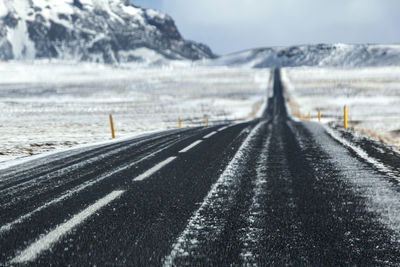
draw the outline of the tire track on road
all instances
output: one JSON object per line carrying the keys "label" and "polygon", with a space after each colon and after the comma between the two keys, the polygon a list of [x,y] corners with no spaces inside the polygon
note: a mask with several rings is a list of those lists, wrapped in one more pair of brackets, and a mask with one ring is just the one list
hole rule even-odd
{"label": "tire track on road", "polygon": [[[207,193],[211,185],[219,176],[221,166],[226,165],[250,131],[254,123],[246,123],[232,126],[216,135],[211,139],[205,139],[201,145],[194,147],[185,153],[179,154],[180,149],[194,142],[198,137],[180,145],[152,162],[152,164],[134,172],[122,174],[128,181],[121,189],[126,191],[123,196],[102,211],[101,216],[94,216],[52,247],[51,251],[46,251],[34,262],[42,265],[55,264],[80,264],[77,258],[70,255],[85,255],[84,262],[90,265],[112,264],[117,258],[126,265],[136,266],[151,265],[158,265],[165,254],[169,251],[174,239],[184,228],[187,220]],[[131,182],[133,178],[173,155],[179,156],[160,170],[142,181]],[[68,206],[73,206],[90,200],[82,195],[78,195],[82,200],[74,198],[68,201]],[[91,190],[103,195],[110,186],[95,186]],[[102,246],[93,249],[91,244],[97,243],[101,241]],[[45,226],[48,230],[54,227]],[[111,188],[121,190],[114,186]],[[203,133],[201,138],[207,134]]]}
{"label": "tire track on road", "polygon": [[[100,159],[123,152],[132,147],[142,145],[178,134],[174,132],[168,132],[163,134],[161,133],[146,137],[136,138],[132,140],[124,141],[113,144],[93,148],[64,158],[51,161],[51,165],[46,163],[46,159],[40,159],[39,162],[44,162],[45,164],[34,165],[33,167],[27,169],[23,166],[30,164],[23,164],[20,166],[14,166],[15,171],[10,171],[0,176],[0,193],[13,187],[17,187],[22,184],[27,183],[41,177],[51,177],[52,174],[62,174],[66,171],[71,171],[85,167],[89,163],[94,162]],[[184,130],[182,133],[190,130]]]}
{"label": "tire track on road", "polygon": [[[164,261],[164,266],[199,265],[204,265],[227,264],[226,260],[230,261],[235,260],[226,256],[226,254],[236,254],[230,250],[238,250],[232,247],[228,248],[222,245],[221,239],[228,227],[229,222],[227,221],[225,216],[230,215],[238,203],[239,195],[243,185],[242,176],[245,171],[246,164],[252,159],[251,154],[259,142],[263,129],[268,122],[264,121],[258,124],[250,133],[226,168],[211,189],[198,210],[197,210],[189,221],[186,228],[182,233],[173,246],[171,251]],[[225,242],[229,245],[235,245],[230,242]],[[231,219],[237,219],[234,215]]]}
{"label": "tire track on road", "polygon": [[[19,202],[23,201],[27,201],[31,198],[46,193],[51,190],[57,190],[57,188],[65,188],[65,186],[73,186],[83,182],[89,176],[95,176],[102,172],[104,172],[108,169],[113,168],[116,162],[124,161],[128,161],[142,155],[150,154],[161,146],[168,146],[176,141],[176,137],[174,135],[157,139],[159,140],[137,142],[127,145],[89,159],[83,162],[79,162],[73,165],[60,169],[56,171],[27,181],[0,191],[0,207],[5,208],[8,206],[15,205]],[[134,154],[130,152],[134,150]]]}

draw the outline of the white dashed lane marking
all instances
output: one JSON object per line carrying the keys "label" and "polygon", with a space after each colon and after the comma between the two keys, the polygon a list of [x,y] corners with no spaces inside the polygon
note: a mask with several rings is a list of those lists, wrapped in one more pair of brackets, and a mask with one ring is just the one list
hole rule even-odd
{"label": "white dashed lane marking", "polygon": [[219,132],[224,130],[228,128],[230,126],[225,126],[217,130]]}
{"label": "white dashed lane marking", "polygon": [[114,191],[112,192],[72,217],[71,219],[61,224],[53,230],[37,240],[29,246],[11,261],[11,263],[21,263],[30,262],[36,259],[40,254],[46,250],[50,249],[51,245],[55,243],[64,235],[80,224],[85,220],[102,208],[122,195],[126,191]]}
{"label": "white dashed lane marking", "polygon": [[190,145],[178,152],[180,153],[184,153],[188,151],[202,142],[202,140],[198,140],[196,141]]}
{"label": "white dashed lane marking", "polygon": [[215,130],[214,132],[212,132],[202,138],[207,139],[211,137],[217,133]]}
{"label": "white dashed lane marking", "polygon": [[132,180],[135,182],[136,181],[142,181],[146,179],[161,169],[165,166],[172,162],[172,161],[176,159],[176,157],[170,157],[165,160],[159,163],[150,169],[146,171]]}

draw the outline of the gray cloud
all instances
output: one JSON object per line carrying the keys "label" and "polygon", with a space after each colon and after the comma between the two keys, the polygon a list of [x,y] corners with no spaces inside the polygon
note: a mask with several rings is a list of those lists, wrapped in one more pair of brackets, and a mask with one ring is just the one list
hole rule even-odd
{"label": "gray cloud", "polygon": [[176,21],[183,35],[187,38],[207,43],[218,53],[226,53],[261,46],[274,46],[323,42],[330,43],[344,42],[349,43],[392,43],[399,42],[400,37],[398,27],[400,20],[398,13],[400,6],[400,1],[396,0],[265,0],[203,0],[199,1],[177,0],[160,0],[156,7],[172,15]]}

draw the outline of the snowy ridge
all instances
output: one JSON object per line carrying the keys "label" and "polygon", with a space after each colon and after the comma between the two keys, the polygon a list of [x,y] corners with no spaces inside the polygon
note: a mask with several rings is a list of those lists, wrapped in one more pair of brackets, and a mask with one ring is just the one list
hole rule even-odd
{"label": "snowy ridge", "polygon": [[37,58],[52,58],[72,60],[78,60],[107,63],[152,61],[157,62],[169,59],[185,59],[194,60],[215,57],[207,46],[184,40],[176,27],[172,18],[158,11],[133,6],[130,1],[122,0],[27,0],[1,0],[0,5],[0,60],[29,60]]}
{"label": "snowy ridge", "polygon": [[400,65],[400,45],[370,45],[366,44],[360,45],[336,44],[320,44],[316,45],[307,45],[287,47],[261,48],[226,55],[215,60],[208,61],[204,64],[215,66],[223,65],[236,66],[255,68],[284,67],[311,66],[351,67],[372,66],[395,66]]}

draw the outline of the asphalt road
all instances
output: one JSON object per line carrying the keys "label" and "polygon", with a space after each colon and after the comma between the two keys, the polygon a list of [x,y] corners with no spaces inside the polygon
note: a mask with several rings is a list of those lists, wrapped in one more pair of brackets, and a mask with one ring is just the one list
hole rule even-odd
{"label": "asphalt road", "polygon": [[307,265],[329,266],[344,265],[400,265],[399,235],[400,188],[395,177],[396,155],[388,156],[385,162],[373,158],[374,152],[371,144],[366,155],[355,149],[346,133],[336,136],[316,123],[294,121],[287,116],[279,70],[275,70],[274,94],[270,99],[262,118],[244,123],[168,131],[105,145],[58,154],[0,171],[0,265],[67,266],[148,266]]}

